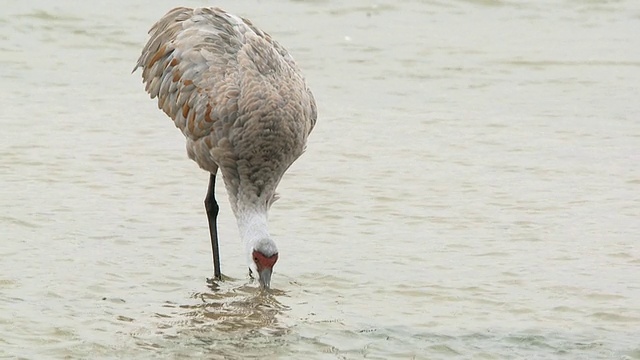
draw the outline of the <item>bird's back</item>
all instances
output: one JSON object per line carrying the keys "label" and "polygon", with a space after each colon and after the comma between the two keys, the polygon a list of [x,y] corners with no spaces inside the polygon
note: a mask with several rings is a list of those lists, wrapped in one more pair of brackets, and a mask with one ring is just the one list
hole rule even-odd
{"label": "bird's back", "polygon": [[255,27],[247,20],[230,14],[216,8],[175,8],[165,15],[150,30],[150,39],[144,48],[136,67],[143,67],[143,80],[151,97],[158,98],[158,106],[171,118],[187,139],[187,152],[204,169],[214,173],[220,167],[232,200],[242,190],[251,192],[260,198],[266,191],[270,200],[275,193],[275,188],[286,170],[303,152],[307,138],[315,124],[317,113],[315,101],[293,59],[286,50],[268,35]]}

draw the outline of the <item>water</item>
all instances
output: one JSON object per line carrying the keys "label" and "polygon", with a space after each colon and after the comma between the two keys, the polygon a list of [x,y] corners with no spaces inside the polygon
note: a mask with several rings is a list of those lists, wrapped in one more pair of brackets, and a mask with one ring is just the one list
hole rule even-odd
{"label": "water", "polygon": [[216,5],[250,18],[286,46],[299,62],[318,100],[320,118],[304,156],[292,167],[278,189],[282,197],[271,210],[270,227],[282,254],[274,272],[272,294],[260,294],[248,278],[238,234],[220,182],[217,195],[221,205],[220,231],[223,271],[229,278],[214,291],[205,284],[213,269],[203,202],[208,176],[186,157],[182,135],[145,95],[139,73],[130,74],[151,25],[171,7],[210,5],[205,1],[85,2],[33,0],[4,5],[0,21],[1,134],[0,161],[0,358],[146,358],[489,359],[640,359],[640,104],[638,93],[640,81],[640,6],[634,1],[356,1],[220,2]]}

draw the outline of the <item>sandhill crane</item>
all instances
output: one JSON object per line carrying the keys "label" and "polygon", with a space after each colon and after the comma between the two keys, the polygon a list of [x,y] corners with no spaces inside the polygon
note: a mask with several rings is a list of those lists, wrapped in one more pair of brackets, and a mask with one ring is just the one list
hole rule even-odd
{"label": "sandhill crane", "polygon": [[276,199],[276,188],[286,170],[303,153],[307,139],[316,122],[317,110],[314,98],[291,55],[268,34],[255,27],[249,20],[228,13],[218,8],[189,8],[179,7],[168,12],[149,31],[150,36],[134,69],[141,67],[143,80],[150,97],[158,99],[158,106],[170,117],[185,136],[187,153],[202,169],[210,173],[208,189],[204,202],[210,230],[215,278],[221,280],[216,219],[219,209],[214,192],[216,173],[220,170],[246,251],[247,260],[252,277],[258,278],[262,287],[269,288],[273,266],[278,258],[278,250],[268,231],[267,222],[268,210]]}

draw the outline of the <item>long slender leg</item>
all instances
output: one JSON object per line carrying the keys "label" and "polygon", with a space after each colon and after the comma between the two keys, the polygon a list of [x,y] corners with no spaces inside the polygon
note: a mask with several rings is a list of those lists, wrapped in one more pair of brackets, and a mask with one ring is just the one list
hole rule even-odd
{"label": "long slender leg", "polygon": [[214,187],[215,189],[215,174],[210,172],[210,177],[207,194],[204,202],[209,224],[214,268],[214,279],[221,280],[220,258],[219,253],[217,230],[217,216],[219,211],[219,207],[216,201]]}

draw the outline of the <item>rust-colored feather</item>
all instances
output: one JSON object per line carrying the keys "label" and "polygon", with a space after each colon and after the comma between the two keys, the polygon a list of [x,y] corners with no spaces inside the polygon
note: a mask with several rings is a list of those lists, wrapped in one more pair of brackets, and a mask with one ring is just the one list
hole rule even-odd
{"label": "rust-colored feather", "polygon": [[150,38],[144,48],[136,66],[143,69],[142,75],[146,90],[153,98],[158,98],[158,105],[173,121],[186,137],[188,154],[201,168],[215,174],[217,169],[221,169],[235,214],[244,204],[263,203],[268,207],[275,199],[275,190],[285,171],[303,153],[307,137],[315,125],[317,114],[315,101],[293,59],[283,47],[249,21],[216,8],[201,8],[193,9],[180,7],[171,10],[149,30]]}

